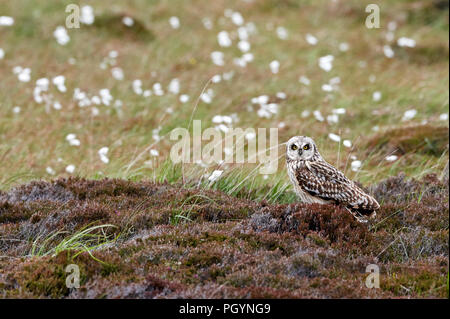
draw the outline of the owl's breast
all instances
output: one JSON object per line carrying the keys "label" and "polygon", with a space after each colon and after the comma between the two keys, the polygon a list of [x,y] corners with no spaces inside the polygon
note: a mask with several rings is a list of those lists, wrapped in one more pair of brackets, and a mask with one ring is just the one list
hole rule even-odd
{"label": "owl's breast", "polygon": [[296,162],[293,162],[287,163],[287,169],[290,180],[293,186],[295,192],[300,199],[301,202],[306,203],[313,203],[326,204],[331,202],[318,197],[312,195],[306,191],[300,186],[296,176],[296,173],[304,164],[300,161]]}

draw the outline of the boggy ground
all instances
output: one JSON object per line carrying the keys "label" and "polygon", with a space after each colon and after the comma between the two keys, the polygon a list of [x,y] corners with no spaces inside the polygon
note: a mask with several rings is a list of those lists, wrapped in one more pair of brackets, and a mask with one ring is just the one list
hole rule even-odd
{"label": "boggy ground", "polygon": [[[330,205],[281,204],[277,205],[231,197],[218,191],[189,189],[175,185],[149,182],[134,182],[117,179],[89,180],[77,178],[59,179],[49,182],[37,181],[0,193],[0,293],[2,297],[49,298],[307,298],[366,298],[427,297],[448,298],[449,192],[447,181],[441,182],[434,174],[417,181],[399,174],[367,189],[382,203],[376,219],[368,225],[357,223],[346,210]],[[80,289],[66,287],[66,266],[73,263],[80,267]],[[365,284],[368,264],[377,264],[380,270],[380,288],[368,289]],[[76,236],[89,227],[106,224],[115,225],[89,230],[87,236]]]}

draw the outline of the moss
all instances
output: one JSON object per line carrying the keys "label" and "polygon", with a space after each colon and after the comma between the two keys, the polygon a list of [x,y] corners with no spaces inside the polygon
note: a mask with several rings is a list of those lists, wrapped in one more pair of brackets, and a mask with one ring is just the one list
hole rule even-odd
{"label": "moss", "polygon": [[69,295],[69,289],[66,285],[66,280],[67,274],[65,271],[65,266],[69,263],[65,255],[66,254],[60,254],[53,261],[45,260],[38,263],[36,260],[30,262],[26,262],[21,269],[16,275],[16,279],[20,282],[22,287],[27,290],[36,295],[39,295],[47,297],[58,298]]}

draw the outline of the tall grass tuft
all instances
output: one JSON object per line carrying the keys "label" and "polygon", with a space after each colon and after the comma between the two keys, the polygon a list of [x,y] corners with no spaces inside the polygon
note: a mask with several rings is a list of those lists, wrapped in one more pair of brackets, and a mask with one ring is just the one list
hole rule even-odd
{"label": "tall grass tuft", "polygon": [[87,225],[75,233],[66,237],[57,244],[53,246],[52,245],[53,240],[60,235],[67,234],[67,231],[57,231],[47,237],[40,242],[39,237],[34,240],[32,246],[29,256],[37,256],[41,257],[49,255],[53,257],[65,251],[72,255],[71,258],[75,258],[80,254],[86,252],[95,260],[104,263],[94,256],[92,252],[108,244],[114,243],[121,234],[115,236],[111,234],[108,234],[104,231],[109,228],[117,228],[117,226],[110,224],[101,225],[91,226]]}

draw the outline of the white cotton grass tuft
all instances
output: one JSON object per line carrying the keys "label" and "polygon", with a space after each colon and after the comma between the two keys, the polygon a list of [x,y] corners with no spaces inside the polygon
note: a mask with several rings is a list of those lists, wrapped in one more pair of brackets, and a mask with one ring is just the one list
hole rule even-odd
{"label": "white cotton grass tuft", "polygon": [[334,114],[342,115],[346,113],[346,109],[344,108],[335,108],[337,109],[333,109],[332,112]]}
{"label": "white cotton grass tuft", "polygon": [[352,147],[352,142],[349,140],[344,140],[343,143],[344,146],[348,148]]}
{"label": "white cotton grass tuft", "polygon": [[132,27],[134,24],[134,19],[128,16],[126,16],[122,18],[122,23],[128,27]]}
{"label": "white cotton grass tuft", "polygon": [[248,140],[254,140],[256,137],[256,133],[254,132],[249,132],[245,134],[245,138]]}
{"label": "white cotton grass tuft", "polygon": [[64,46],[65,45],[70,41],[70,38],[68,34],[66,29],[62,26],[58,26],[53,33],[53,35],[58,43],[59,44]]}
{"label": "white cotton grass tuft", "polygon": [[250,43],[249,42],[245,40],[242,40],[238,42],[238,47],[241,52],[245,52],[244,53],[249,51],[251,47]]}
{"label": "white cotton grass tuft", "polygon": [[311,82],[306,76],[303,75],[299,77],[298,81],[303,84],[309,86]]}
{"label": "white cotton grass tuft", "polygon": [[62,108],[62,106],[60,102],[58,101],[54,101],[53,104],[53,108],[56,110],[61,110]]}
{"label": "white cotton grass tuft", "polygon": [[123,80],[124,78],[124,74],[123,70],[119,67],[115,67],[111,69],[111,73],[114,79],[119,80]]}
{"label": "white cotton grass tuft", "polygon": [[190,98],[189,95],[185,94],[181,94],[183,95],[180,95],[179,100],[182,103],[186,103],[188,102]]}
{"label": "white cotton grass tuft", "polygon": [[317,121],[322,122],[325,120],[323,116],[319,110],[315,110],[314,112],[313,110],[313,115]]}
{"label": "white cotton grass tuft", "polygon": [[46,166],[46,172],[50,175],[55,175],[56,172],[55,171],[52,167],[48,166],[47,168]]}
{"label": "white cotton grass tuft", "polygon": [[169,23],[173,29],[178,29],[180,26],[180,21],[178,17],[174,16],[173,16],[169,18]]}
{"label": "white cotton grass tuft", "polygon": [[357,172],[361,168],[362,164],[363,163],[359,160],[355,160],[351,162],[351,170]]}
{"label": "white cotton grass tuft", "polygon": [[412,48],[416,46],[416,41],[413,39],[411,39],[406,37],[402,37],[397,40],[397,45],[401,47],[408,47]]}
{"label": "white cotton grass tuft", "polygon": [[13,73],[17,74],[18,80],[21,82],[29,82],[31,79],[31,69],[29,68],[23,68],[20,66],[14,67],[13,72]]}
{"label": "white cotton grass tuft", "polygon": [[233,122],[233,118],[231,116],[223,115],[215,115],[212,120],[213,123],[217,124],[222,123],[231,124]]}
{"label": "white cotton grass tuft", "polygon": [[209,175],[208,179],[210,182],[214,182],[217,181],[222,174],[223,172],[223,170],[214,170],[210,176]]}
{"label": "white cotton grass tuft", "polygon": [[251,102],[254,104],[259,104],[260,108],[257,112],[257,115],[262,118],[271,118],[272,116],[273,115],[278,113],[278,104],[276,103],[269,103],[269,96],[267,95],[263,95],[256,97],[252,98]]}
{"label": "white cotton grass tuft", "polygon": [[112,95],[110,93],[109,89],[105,88],[104,88],[99,91],[99,94],[102,102],[105,106],[109,106],[113,99]]}
{"label": "white cotton grass tuft", "polygon": [[416,116],[417,112],[417,110],[413,109],[409,110],[405,111],[405,112],[402,118],[402,121],[406,121],[410,120]]}
{"label": "white cotton grass tuft", "polygon": [[332,78],[326,83],[322,85],[322,91],[328,92],[337,91],[339,88],[339,83],[341,83],[341,78],[337,76],[333,78]]}
{"label": "white cotton grass tuft", "polygon": [[109,162],[109,158],[107,156],[108,151],[109,153],[109,148],[105,146],[99,149],[98,153],[100,157],[100,159],[103,163],[108,164]]}
{"label": "white cotton grass tuft", "polygon": [[382,96],[381,92],[377,91],[375,91],[372,96],[373,101],[377,102],[381,100]]}
{"label": "white cotton grass tuft", "polygon": [[108,57],[112,59],[116,59],[117,58],[119,54],[118,55],[118,51],[114,50],[112,50],[108,53]]}
{"label": "white cotton grass tuft", "polygon": [[152,89],[154,93],[156,96],[160,96],[164,95],[164,90],[163,92],[162,85],[158,82],[153,84]]}
{"label": "white cotton grass tuft", "polygon": [[396,155],[390,155],[385,158],[386,161],[392,162],[398,159],[398,156]]}
{"label": "white cotton grass tuft", "polygon": [[208,96],[211,102],[212,100],[215,95],[214,90],[211,88],[210,88],[208,89],[204,92],[203,98],[204,97],[205,99],[207,95]]}
{"label": "white cotton grass tuft", "polygon": [[213,24],[210,18],[206,17],[202,19],[202,23],[204,27],[208,30],[211,30],[213,26]]}
{"label": "white cotton grass tuft", "polygon": [[213,96],[207,92],[203,92],[205,93],[202,93],[200,97],[201,101],[202,101],[207,104],[210,104],[212,102],[212,98]]}
{"label": "white cotton grass tuft", "polygon": [[285,92],[277,92],[276,95],[277,98],[282,99],[286,99],[287,96]]}
{"label": "white cotton grass tuft", "polygon": [[392,48],[388,45],[384,45],[383,47],[383,51],[384,55],[388,58],[393,58],[395,54]]}
{"label": "white cotton grass tuft", "polygon": [[225,64],[224,59],[224,53],[219,51],[214,51],[211,53],[211,57],[212,61],[215,65],[222,66]]}
{"label": "white cotton grass tuft", "polygon": [[65,171],[70,174],[74,173],[76,167],[74,166],[76,165],[71,164],[69,165],[65,168]]}
{"label": "white cotton grass tuft", "polygon": [[232,43],[232,41],[230,37],[228,32],[226,31],[220,31],[217,36],[218,42],[221,47],[230,47]]}
{"label": "white cotton grass tuft", "polygon": [[222,74],[222,78],[227,81],[231,80],[232,79],[234,75],[234,71],[228,71],[230,72],[226,72]]}
{"label": "white cotton grass tuft", "polygon": [[214,75],[211,79],[212,83],[217,83],[221,82],[222,78],[223,77],[219,74]]}
{"label": "white cotton grass tuft", "polygon": [[138,95],[142,95],[143,91],[142,86],[142,81],[140,79],[136,79],[132,82],[132,86],[134,93],[136,93]]}
{"label": "white cotton grass tuft", "polygon": [[333,64],[334,56],[332,55],[325,55],[327,56],[320,57],[319,60],[319,67],[327,72],[331,71],[332,67],[333,69]]}
{"label": "white cotton grass tuft", "polygon": [[327,122],[330,124],[335,124],[339,122],[339,118],[337,114],[331,114],[327,116]]}
{"label": "white cotton grass tuft", "polygon": [[246,62],[252,62],[254,58],[253,53],[248,52],[242,55],[242,59]]}
{"label": "white cotton grass tuft", "polygon": [[270,69],[273,74],[277,74],[279,71],[280,64],[279,61],[275,60],[273,60],[269,65]]}
{"label": "white cotton grass tuft", "polygon": [[3,59],[5,55],[5,51],[1,48],[0,49],[0,60],[2,60]]}
{"label": "white cotton grass tuft", "polygon": [[57,75],[59,76],[55,76],[52,80],[52,83],[56,86],[59,91],[64,93],[65,91],[66,93],[67,89],[65,85],[65,77],[62,75]]}
{"label": "white cotton grass tuft", "polygon": [[342,52],[347,52],[349,49],[350,48],[348,43],[346,42],[342,42],[344,43],[340,43],[339,46],[339,50]]}
{"label": "white cotton grass tuft", "polygon": [[237,33],[238,31],[238,36],[240,40],[244,41],[248,40],[249,36],[249,32],[247,28],[243,26],[242,26],[238,28]]}
{"label": "white cotton grass tuft", "polygon": [[85,5],[81,7],[81,9],[80,22],[87,25],[91,25],[94,23],[95,19],[94,11],[91,5]]}
{"label": "white cotton grass tuft", "polygon": [[[230,131],[230,128],[224,124],[220,124],[215,126],[215,129],[220,132],[227,133]],[[225,152],[227,151],[225,150],[224,150]]]}
{"label": "white cotton grass tuft", "polygon": [[16,107],[12,107],[14,108],[12,109],[14,114],[19,114],[21,110],[22,109],[18,106],[14,106]]}
{"label": "white cotton grass tuft", "polygon": [[176,95],[179,94],[180,90],[180,83],[179,79],[175,78],[174,79],[173,78],[169,84],[168,89],[168,90],[171,94],[172,93]]}
{"label": "white cotton grass tuft", "polygon": [[96,107],[92,107],[91,109],[91,113],[93,117],[98,116],[100,114],[100,110]]}
{"label": "white cotton grass tuft", "polygon": [[307,34],[306,37],[306,41],[311,45],[316,45],[318,43],[318,39],[314,36],[310,34]]}
{"label": "white cotton grass tuft", "polygon": [[68,141],[71,146],[80,146],[81,143],[79,139],[78,140],[76,134],[71,133],[66,136],[66,141]]}
{"label": "white cotton grass tuft", "polygon": [[157,141],[161,140],[161,136],[159,134],[161,129],[160,125],[159,127],[152,130],[152,138]]}
{"label": "white cotton grass tuft", "polygon": [[9,16],[0,16],[0,26],[12,26],[14,23],[14,18],[13,18]]}
{"label": "white cotton grass tuft", "polygon": [[440,120],[443,121],[448,121],[449,119],[449,114],[447,113],[442,113],[439,117]]}
{"label": "white cotton grass tuft", "polygon": [[323,84],[321,88],[324,92],[332,92],[333,90],[333,86],[329,84]]}
{"label": "white cotton grass tuft", "polygon": [[286,40],[288,37],[288,33],[287,29],[281,26],[280,26],[276,28],[276,33],[278,37],[279,38],[283,40]]}
{"label": "white cotton grass tuft", "polygon": [[333,141],[338,142],[342,141],[341,140],[341,137],[340,136],[333,133],[329,133],[328,137]]}
{"label": "white cotton grass tuft", "polygon": [[242,13],[237,12],[233,12],[231,15],[231,19],[234,24],[238,26],[239,26],[243,25],[244,21],[244,19],[241,14]]}
{"label": "white cotton grass tuft", "polygon": [[308,110],[303,110],[301,113],[301,117],[303,118],[307,118],[310,114],[310,111]]}
{"label": "white cotton grass tuft", "polygon": [[151,149],[149,152],[151,156],[156,157],[160,156],[159,155],[159,151],[154,149]]}

